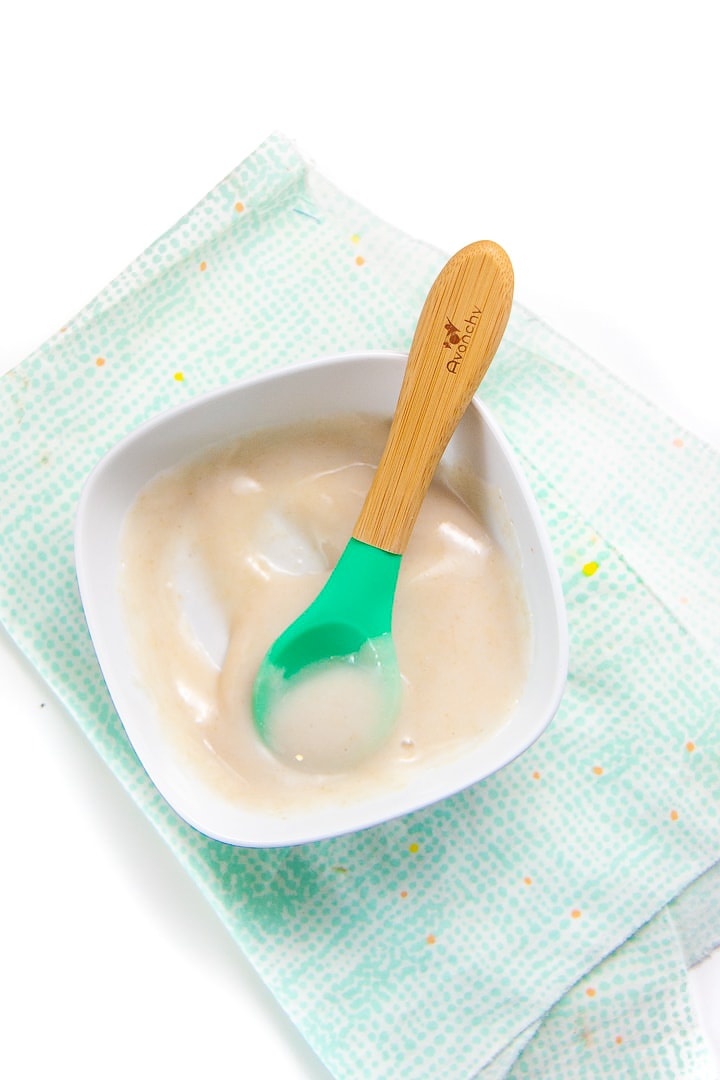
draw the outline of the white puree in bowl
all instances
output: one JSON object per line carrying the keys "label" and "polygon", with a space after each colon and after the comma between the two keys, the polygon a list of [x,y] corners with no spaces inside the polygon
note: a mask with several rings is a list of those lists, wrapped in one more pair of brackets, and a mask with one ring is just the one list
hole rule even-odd
{"label": "white puree in bowl", "polygon": [[277,672],[279,692],[269,709],[267,741],[273,752],[289,763],[314,772],[337,772],[356,767],[379,748],[394,728],[398,695],[393,677],[397,669],[391,642],[386,661],[389,671],[384,677],[385,668],[377,663],[377,643],[382,647],[382,639],[376,639],[349,659],[331,659],[309,666],[295,679],[286,680]]}
{"label": "white puree in bowl", "polygon": [[[491,735],[509,715],[523,688],[529,660],[530,620],[519,577],[495,536],[512,543],[513,534],[499,493],[464,475],[439,472],[430,488],[400,567],[392,629],[402,678],[402,701],[399,715],[386,741],[373,754],[343,757],[343,738],[329,740],[324,759],[273,755],[255,733],[251,710],[252,683],[267,648],[319,592],[350,536],[388,433],[389,423],[371,417],[349,416],[262,432],[222,445],[155,478],[140,494],[125,520],[120,587],[139,677],[181,759],[227,799],[283,813],[325,802],[331,806],[404,784],[415,771],[459,755]],[[493,535],[483,522],[493,520]]]}

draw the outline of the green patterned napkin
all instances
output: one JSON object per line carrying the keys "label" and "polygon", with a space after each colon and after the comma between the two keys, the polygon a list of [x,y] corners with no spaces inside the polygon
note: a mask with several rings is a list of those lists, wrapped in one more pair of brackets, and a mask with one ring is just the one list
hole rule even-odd
{"label": "green patterned napkin", "polygon": [[423,298],[445,257],[379,221],[324,180],[285,139],[272,137],[32,357],[0,381],[0,495],[3,554],[0,613],[6,629],[60,698],[181,861],[317,1053],[340,1080],[500,1077],[699,1077],[707,1074],[708,1055],[689,1006],[685,970],[720,939],[720,719],[718,578],[720,458],[517,305],[482,391],[526,468],[554,544],[569,613],[571,664],[567,693],[555,720],[535,747],[499,774],[432,808],[355,835],[293,849],[243,850],[209,840],[181,822],[159,796],[140,767],[111,705],[86,631],[75,583],[71,530],[79,492],[91,466],[129,430],[160,411],[251,373],[338,351],[408,348]]}

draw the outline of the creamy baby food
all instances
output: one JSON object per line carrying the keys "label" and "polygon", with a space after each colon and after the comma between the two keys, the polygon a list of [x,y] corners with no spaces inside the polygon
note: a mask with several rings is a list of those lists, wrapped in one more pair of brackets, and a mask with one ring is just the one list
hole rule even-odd
{"label": "creamy baby food", "polygon": [[289,721],[282,725],[284,743],[271,752],[256,733],[251,708],[253,681],[267,648],[317,595],[347,543],[387,437],[389,423],[370,416],[349,416],[264,431],[219,446],[156,477],[141,491],[124,524],[120,586],[125,617],[140,680],[181,761],[228,799],[283,813],[316,804],[346,802],[377,790],[402,786],[411,774],[462,753],[488,737],[506,720],[522,690],[528,667],[531,628],[521,582],[505,549],[513,534],[498,492],[465,475],[440,469],[429,490],[400,568],[393,619],[393,637],[401,678],[400,710],[379,741],[374,735],[383,688],[352,668],[326,673],[322,712],[301,700],[318,689],[299,685],[288,699]]}
{"label": "creamy baby food", "polygon": [[[333,773],[355,767],[376,751],[385,739],[389,737],[394,726],[399,695],[396,690],[397,665],[393,654],[388,657],[388,670],[375,662],[375,650],[373,641],[358,653],[310,665],[289,681],[276,672],[278,685],[268,712],[266,742],[275,754],[288,763],[315,772]],[[395,653],[390,642],[386,652]]]}

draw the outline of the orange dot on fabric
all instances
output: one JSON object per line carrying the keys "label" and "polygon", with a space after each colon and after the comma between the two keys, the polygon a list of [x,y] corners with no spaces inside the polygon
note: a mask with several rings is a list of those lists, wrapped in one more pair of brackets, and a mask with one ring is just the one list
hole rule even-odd
{"label": "orange dot on fabric", "polygon": [[417,853],[419,850],[419,844],[415,842],[414,842],[409,845],[408,850],[411,853]]}
{"label": "orange dot on fabric", "polygon": [[595,775],[599,776],[602,775],[604,770],[601,766],[597,765],[593,767],[592,771]]}
{"label": "orange dot on fabric", "polygon": [[615,1039],[615,1043],[618,1045],[622,1044],[623,1041],[622,1036],[617,1035]]}
{"label": "orange dot on fabric", "polygon": [[582,571],[584,575],[589,577],[594,575],[599,568],[599,564],[595,561],[590,561],[583,566]]}
{"label": "orange dot on fabric", "polygon": [[199,266],[199,271],[204,272],[207,268],[207,263],[204,261],[202,261]]}
{"label": "orange dot on fabric", "polygon": [[243,202],[239,201],[234,204],[234,207],[235,211],[239,213],[244,211],[245,208]]}
{"label": "orange dot on fabric", "polygon": [[533,779],[539,779],[541,775],[539,771],[535,770],[532,774]]}
{"label": "orange dot on fabric", "polygon": [[179,371],[175,373],[173,377],[175,381],[180,382],[184,381],[184,376],[183,372]]}
{"label": "orange dot on fabric", "polygon": [[523,879],[524,883],[529,886],[532,884],[532,880],[529,876],[525,876]]}
{"label": "orange dot on fabric", "polygon": [[586,989],[586,995],[591,998],[595,996],[597,991],[593,988],[591,987]]}
{"label": "orange dot on fabric", "polygon": [[95,362],[96,366],[100,367],[104,366],[106,362],[104,358],[102,357],[98,357]]}
{"label": "orange dot on fabric", "polygon": [[68,330],[67,326],[64,326],[60,328],[60,333],[64,333]]}
{"label": "orange dot on fabric", "polygon": [[365,259],[361,256],[357,256],[355,260],[356,265],[360,266],[364,265],[365,261]]}
{"label": "orange dot on fabric", "polygon": [[679,815],[677,811],[678,810],[672,810],[670,814],[670,818],[672,821],[676,821],[679,819]]}
{"label": "orange dot on fabric", "polygon": [[407,898],[408,894],[407,890],[402,890],[400,893],[400,897],[404,899]]}
{"label": "orange dot on fabric", "polygon": [[582,912],[578,909],[573,909],[571,912],[571,916],[573,919],[577,919],[581,917]]}
{"label": "orange dot on fabric", "polygon": [[695,748],[695,743],[692,741],[688,741],[685,745],[685,749],[690,753],[694,752]]}
{"label": "orange dot on fabric", "polygon": [[684,441],[682,438],[678,437],[674,439],[673,440],[673,445],[678,448],[682,448],[684,445]]}
{"label": "orange dot on fabric", "polygon": [[426,938],[426,941],[428,945],[434,945],[436,942],[436,938],[433,934],[429,934]]}

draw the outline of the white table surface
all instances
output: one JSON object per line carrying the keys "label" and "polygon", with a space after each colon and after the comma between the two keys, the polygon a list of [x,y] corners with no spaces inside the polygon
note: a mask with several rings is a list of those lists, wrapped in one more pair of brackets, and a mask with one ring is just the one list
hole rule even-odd
{"label": "white table surface", "polygon": [[[719,83],[709,2],[687,0],[682,9],[634,0],[610,0],[599,9],[558,1],[467,5],[447,0],[431,18],[420,5],[365,0],[356,10],[334,3],[244,5],[210,0],[196,7],[129,0],[121,6],[28,0],[0,17],[0,373],[26,357],[275,129],[292,136],[329,178],[387,220],[448,251],[486,235],[503,243],[516,265],[516,297],[706,441],[720,449],[720,364],[717,322],[720,178],[715,150]],[[0,1075],[16,1079],[53,1076],[62,1065],[78,1080],[121,1077],[268,1076],[314,1080],[329,1076],[287,1020],[179,866],[9,640],[0,634],[0,713],[4,738],[0,762],[0,826],[5,882],[2,892],[2,1017]],[[699,1013],[720,1062],[720,952],[690,975]]]}

